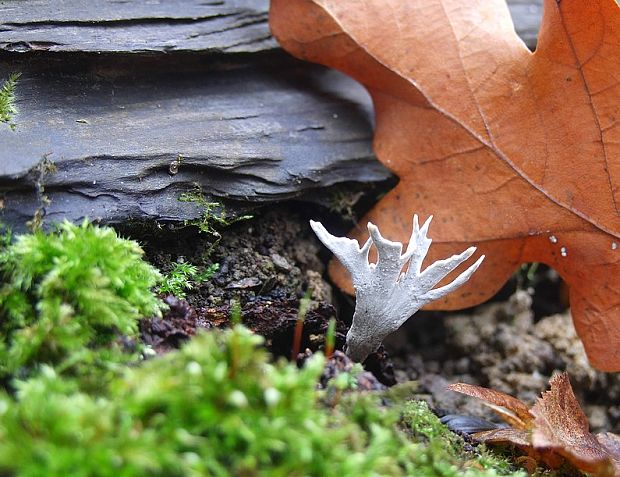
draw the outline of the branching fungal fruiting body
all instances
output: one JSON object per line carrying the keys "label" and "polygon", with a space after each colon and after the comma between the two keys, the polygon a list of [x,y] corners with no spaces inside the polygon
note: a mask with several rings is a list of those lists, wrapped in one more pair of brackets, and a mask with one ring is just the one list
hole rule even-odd
{"label": "branching fungal fruiting body", "polygon": [[[476,270],[484,259],[484,255],[449,284],[437,288],[433,288],[445,277],[462,263],[472,256],[477,248],[471,247],[460,254],[434,263],[421,272],[421,267],[432,241],[426,236],[432,216],[420,228],[417,215],[414,215],[413,230],[406,251],[402,254],[403,244],[385,239],[374,224],[368,223],[369,238],[361,248],[358,241],[343,237],[336,237],[328,233],[320,222],[310,221],[311,227],[324,245],[332,251],[351,275],[356,294],[356,304],[352,324],[346,336],[347,353],[352,360],[363,362],[369,354],[376,351],[385,337],[396,330],[410,317],[426,304],[442,297],[464,284]],[[369,263],[368,255],[372,244],[377,248],[377,263]]]}

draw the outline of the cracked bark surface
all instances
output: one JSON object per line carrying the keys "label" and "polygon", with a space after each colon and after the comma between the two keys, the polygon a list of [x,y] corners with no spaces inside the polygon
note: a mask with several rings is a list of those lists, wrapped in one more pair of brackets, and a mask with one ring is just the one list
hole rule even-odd
{"label": "cracked bark surface", "polygon": [[[267,22],[268,0],[227,0],[223,1],[173,0],[158,3],[69,0],[58,1],[28,0],[0,3],[0,81],[13,71],[22,72],[17,88],[16,131],[0,123],[0,219],[19,229],[39,210],[46,225],[66,217],[74,221],[86,216],[108,222],[147,219],[176,221],[194,217],[200,212],[196,204],[178,201],[180,194],[200,184],[209,200],[223,201],[232,209],[305,196],[321,196],[332,185],[355,183],[378,184],[393,177],[372,155],[372,107],[365,91],[351,80],[335,72],[295,61],[279,50],[270,35]],[[511,5],[518,32],[532,48],[535,41],[541,2],[512,0]],[[41,174],[37,166],[45,158],[54,163],[57,171]]]}

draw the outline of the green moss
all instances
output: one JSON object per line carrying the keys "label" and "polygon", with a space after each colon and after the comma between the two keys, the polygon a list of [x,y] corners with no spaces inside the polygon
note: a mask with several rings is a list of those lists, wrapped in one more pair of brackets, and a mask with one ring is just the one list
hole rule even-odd
{"label": "green moss", "polygon": [[55,475],[124,476],[260,475],[277,476],[313,475],[322,476],[405,475],[406,456],[413,448],[393,426],[394,418],[380,408],[375,400],[363,397],[349,402],[346,409],[331,413],[321,408],[315,386],[323,365],[319,356],[301,370],[290,364],[269,364],[266,353],[258,347],[262,339],[240,326],[231,331],[202,334],[181,350],[126,371],[123,377],[111,383],[108,396],[93,397],[82,393],[46,367],[38,377],[19,383],[16,399],[4,396],[0,402],[0,470],[16,476]]}
{"label": "green moss", "polygon": [[54,233],[37,232],[19,236],[0,253],[0,273],[4,280],[0,287],[0,377],[6,378],[15,375],[26,376],[43,363],[52,365],[62,370],[76,369],[79,363],[89,366],[108,366],[126,354],[133,357],[132,353],[126,353],[118,339],[120,335],[128,338],[137,337],[137,321],[141,316],[157,314],[161,305],[150,289],[160,280],[159,272],[142,260],[142,251],[136,242],[119,238],[112,228],[96,227],[85,222],[80,225],[63,222]]}
{"label": "green moss", "polygon": [[13,117],[17,112],[17,109],[15,105],[15,91],[20,74],[16,73],[11,73],[7,79],[0,88],[0,122],[9,123],[9,125],[12,129],[16,126],[11,121]]}
{"label": "green moss", "polygon": [[210,280],[215,273],[219,268],[219,264],[215,263],[210,265],[200,272],[197,266],[184,262],[176,262],[170,271],[164,277],[161,285],[159,288],[159,293],[170,293],[179,298],[185,298],[187,290],[193,289],[195,285]]}
{"label": "green moss", "polygon": [[301,369],[283,361],[273,364],[261,345],[263,339],[239,325],[232,330],[204,332],[180,350],[127,369],[98,396],[83,393],[75,382],[59,376],[52,368],[43,367],[37,376],[18,383],[16,397],[0,396],[0,471],[16,476],[56,476],[73,475],[96,476],[219,476],[238,475],[261,476],[400,476],[413,475],[421,477],[514,475],[505,467],[491,468],[493,462],[471,455],[459,457],[457,441],[421,403],[409,403],[401,416],[400,409],[382,407],[379,395],[350,392],[342,395],[338,402],[327,399],[328,391],[317,391],[315,387],[325,360],[318,354]]}
{"label": "green moss", "polygon": [[186,221],[186,225],[191,225],[197,227],[199,231],[215,238],[217,243],[221,238],[220,230],[229,226],[239,221],[250,219],[254,217],[250,215],[243,215],[239,216],[229,215],[222,204],[218,202],[211,202],[205,197],[201,187],[195,187],[192,191],[181,194],[178,201],[196,203],[201,209],[201,214],[199,218],[190,221]]}
{"label": "green moss", "polygon": [[[390,397],[355,390],[361,366],[340,375],[323,390],[316,390],[325,359],[318,354],[301,369],[286,361],[275,362],[265,349],[263,339],[238,324],[232,329],[203,332],[176,352],[138,363],[136,350],[120,344],[119,336],[136,338],[138,317],[158,312],[159,303],[150,290],[159,279],[159,274],[142,260],[138,244],[118,237],[111,228],[63,223],[55,233],[22,235],[0,249],[0,269],[5,280],[0,289],[1,328],[0,367],[6,390],[0,392],[0,474],[17,477],[46,476],[273,476],[355,476],[486,477],[513,474],[508,463],[482,450],[467,450],[462,440],[448,431],[423,403],[409,402],[385,406]],[[240,315],[237,305],[233,321],[238,322]]]}
{"label": "green moss", "polygon": [[425,402],[419,401],[409,401],[405,406],[403,412],[403,424],[412,433],[414,440],[429,443],[422,458],[417,461],[420,468],[420,475],[439,476],[464,476],[468,477],[483,476],[495,476],[508,475],[525,477],[527,474],[523,471],[517,471],[514,467],[506,458],[492,453],[484,446],[480,446],[474,450],[465,450],[467,446],[461,437],[449,431],[430,410]]}
{"label": "green moss", "polygon": [[356,205],[365,194],[361,191],[356,191],[337,189],[330,195],[328,204],[329,210],[340,215],[344,218],[353,222],[357,221],[356,215],[354,210]]}
{"label": "green moss", "polygon": [[11,244],[13,236],[12,229],[8,226],[1,222],[0,223],[0,254]]}

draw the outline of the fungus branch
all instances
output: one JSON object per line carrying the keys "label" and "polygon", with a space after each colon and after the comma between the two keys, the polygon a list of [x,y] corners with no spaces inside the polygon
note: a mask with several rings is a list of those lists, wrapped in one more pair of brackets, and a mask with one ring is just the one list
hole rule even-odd
{"label": "fungus branch", "polygon": [[[368,355],[376,350],[386,336],[396,330],[411,316],[426,304],[442,297],[464,284],[478,268],[484,257],[483,255],[473,264],[447,285],[433,288],[445,277],[473,255],[477,248],[471,247],[460,254],[435,262],[423,271],[421,269],[422,263],[427,254],[432,241],[427,235],[432,216],[420,228],[417,215],[414,215],[413,230],[406,251],[402,254],[403,244],[385,239],[374,224],[368,223],[369,238],[361,248],[357,240],[332,236],[320,222],[310,221],[311,226],[318,237],[338,258],[351,275],[356,294],[356,304],[352,325],[347,334],[347,354],[356,361],[363,361]],[[372,245],[377,249],[377,263],[369,263],[369,252]]]}

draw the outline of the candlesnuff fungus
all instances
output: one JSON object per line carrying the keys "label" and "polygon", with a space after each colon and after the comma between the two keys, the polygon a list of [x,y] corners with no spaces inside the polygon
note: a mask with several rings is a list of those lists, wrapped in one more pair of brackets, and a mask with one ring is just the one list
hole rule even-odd
{"label": "candlesnuff fungus", "polygon": [[[311,227],[323,244],[333,252],[350,274],[356,294],[356,304],[351,327],[346,335],[347,354],[352,360],[363,362],[370,353],[376,351],[385,337],[396,330],[410,317],[426,304],[442,297],[464,284],[476,270],[484,259],[484,255],[447,285],[433,289],[443,278],[472,256],[477,247],[471,247],[460,254],[434,263],[421,272],[421,267],[432,241],[426,236],[432,217],[431,215],[420,229],[417,215],[413,215],[413,230],[405,253],[401,255],[403,244],[385,239],[374,224],[368,223],[369,238],[361,248],[358,241],[344,237],[336,237],[330,234],[320,222],[310,221]],[[369,263],[368,254],[373,243],[376,247],[378,259],[376,263]],[[407,270],[402,270],[408,264]]]}

